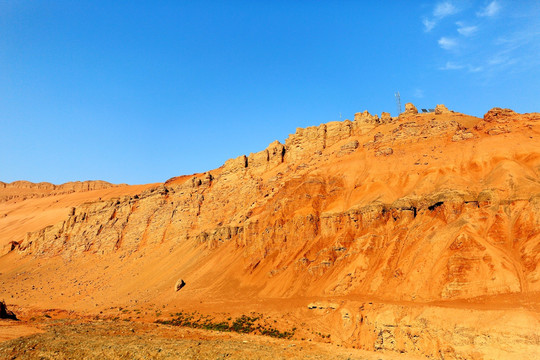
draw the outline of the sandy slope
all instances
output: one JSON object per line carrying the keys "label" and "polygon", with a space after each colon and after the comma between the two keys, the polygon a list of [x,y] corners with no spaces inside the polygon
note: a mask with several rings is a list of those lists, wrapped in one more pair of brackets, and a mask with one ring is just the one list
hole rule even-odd
{"label": "sandy slope", "polygon": [[[0,297],[24,309],[64,309],[90,314],[116,314],[122,306],[140,320],[153,320],[184,308],[227,318],[255,311],[271,316],[282,329],[298,328],[294,336],[369,350],[423,355],[434,358],[536,359],[540,354],[540,340],[536,332],[540,325],[540,142],[540,114],[514,114],[503,109],[491,111],[482,119],[451,112],[404,116],[383,121],[362,113],[352,122],[332,123],[296,131],[285,144],[273,143],[264,151],[228,161],[223,167],[206,173],[174,178],[164,184],[117,188],[0,203],[0,229],[0,243],[18,242],[13,251],[0,258]],[[180,292],[174,291],[174,284],[181,278],[188,284]]]}

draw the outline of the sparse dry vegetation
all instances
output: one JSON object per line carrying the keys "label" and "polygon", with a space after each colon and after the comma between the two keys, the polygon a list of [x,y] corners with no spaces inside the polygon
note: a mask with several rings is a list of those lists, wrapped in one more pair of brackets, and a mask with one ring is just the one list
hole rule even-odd
{"label": "sparse dry vegetation", "polygon": [[260,314],[254,312],[249,315],[242,315],[233,320],[229,317],[226,321],[217,321],[214,317],[207,315],[203,315],[196,312],[188,313],[178,312],[169,320],[156,320],[156,323],[200,329],[211,330],[226,332],[234,332],[248,334],[258,334],[278,338],[291,339],[295,332],[296,328],[286,331],[281,331],[268,323],[267,318]]}

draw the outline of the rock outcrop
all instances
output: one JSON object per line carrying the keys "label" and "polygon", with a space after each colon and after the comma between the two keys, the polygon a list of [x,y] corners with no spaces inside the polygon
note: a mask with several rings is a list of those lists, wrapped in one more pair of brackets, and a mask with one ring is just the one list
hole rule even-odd
{"label": "rock outcrop", "polygon": [[530,122],[534,122],[540,120],[540,114],[536,113],[519,114],[510,109],[496,108],[490,110],[484,115],[483,120],[478,123],[474,128],[487,134],[492,136],[495,135],[500,135],[510,133],[516,122],[519,125],[521,122],[524,126],[526,123],[528,127],[531,128]]}
{"label": "rock outcrop", "polygon": [[497,107],[490,110],[484,115],[483,119],[487,122],[492,123],[494,122],[505,123],[507,122],[517,115],[513,110],[509,109],[497,108]]}
{"label": "rock outcrop", "polygon": [[406,103],[405,106],[405,111],[401,114],[404,115],[413,115],[418,114],[418,110],[417,109],[414,105],[415,104],[410,103]]}
{"label": "rock outcrop", "polygon": [[390,114],[391,113],[383,112],[382,111],[380,121],[382,124],[386,124],[392,122],[392,118]]}
{"label": "rock outcrop", "polygon": [[435,115],[448,114],[452,112],[443,104],[437,104],[435,108]]}
{"label": "rock outcrop", "polygon": [[34,183],[27,181],[16,181],[9,183],[0,182],[0,202],[15,199],[39,198],[54,195],[67,194],[75,192],[80,192],[104,189],[117,186],[125,185],[126,184],[117,185],[97,180],[99,181],[82,181],[70,182],[59,185],[46,182]]}

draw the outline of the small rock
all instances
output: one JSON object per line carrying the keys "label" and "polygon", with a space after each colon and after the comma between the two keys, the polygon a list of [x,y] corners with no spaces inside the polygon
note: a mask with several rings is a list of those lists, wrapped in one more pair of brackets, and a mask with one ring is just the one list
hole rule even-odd
{"label": "small rock", "polygon": [[385,148],[382,148],[377,151],[376,150],[375,156],[385,156],[392,155],[393,153],[393,149],[389,147]]}
{"label": "small rock", "polygon": [[341,146],[341,151],[352,151],[358,148],[359,144],[360,143],[356,140],[349,142]]}
{"label": "small rock", "polygon": [[176,283],[174,289],[176,290],[174,291],[178,291],[182,289],[186,284],[183,279],[179,279]]}
{"label": "small rock", "polygon": [[485,131],[488,135],[498,135],[508,133],[511,131],[507,128],[502,126],[500,126],[498,127],[491,128]]}
{"label": "small rock", "polygon": [[7,306],[4,301],[0,301],[0,319],[7,319],[18,320],[15,314],[7,309]]}

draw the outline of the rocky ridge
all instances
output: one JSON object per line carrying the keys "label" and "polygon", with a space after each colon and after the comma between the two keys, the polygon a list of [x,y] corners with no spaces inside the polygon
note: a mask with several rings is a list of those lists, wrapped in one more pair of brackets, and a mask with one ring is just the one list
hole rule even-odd
{"label": "rocky ridge", "polygon": [[27,181],[15,181],[10,183],[0,182],[0,203],[14,199],[23,199],[44,197],[53,195],[66,194],[75,192],[88,191],[110,188],[111,187],[124,185],[125,184],[117,185],[103,181],[97,180],[99,181],[82,181],[70,182],[59,185],[46,182],[34,183]]}
{"label": "rocky ridge", "polygon": [[[436,115],[419,115],[411,109],[386,123],[366,112],[356,114],[355,121],[333,122],[295,131],[283,145],[276,141],[263,151],[227,161],[221,168],[177,182],[173,180],[137,195],[106,202],[96,202],[75,208],[65,221],[27,235],[17,250],[36,255],[74,255],[85,252],[108,253],[118,251],[135,252],[144,247],[189,241],[212,249],[230,242],[249,258],[251,271],[266,261],[275,263],[274,250],[280,247],[279,262],[288,265],[272,270],[273,276],[281,272],[305,273],[317,278],[325,278],[327,273],[333,273],[337,263],[347,264],[354,272],[331,277],[341,279],[336,283],[329,281],[324,292],[344,294],[360,289],[381,294],[381,278],[372,275],[386,273],[387,281],[397,284],[392,296],[410,296],[408,287],[405,295],[399,292],[400,284],[407,282],[415,285],[417,295],[427,299],[452,298],[521,291],[540,276],[537,268],[525,265],[538,263],[535,254],[529,261],[523,254],[516,259],[522,264],[517,274],[509,259],[493,256],[513,238],[497,239],[502,227],[512,226],[506,232],[519,234],[522,247],[532,246],[538,240],[534,229],[540,218],[539,188],[536,182],[524,178],[522,186],[532,188],[523,195],[509,188],[483,187],[473,189],[436,188],[394,195],[385,199],[382,192],[367,201],[358,201],[335,210],[331,205],[350,195],[351,189],[340,174],[323,174],[313,169],[333,156],[346,157],[358,152],[359,147],[375,156],[393,156],[393,147],[451,136],[452,141],[470,139],[476,136],[473,131],[479,129],[493,135],[493,129],[486,125],[496,120],[505,125],[516,114],[494,108],[472,129],[463,127],[463,114],[440,121]],[[401,264],[394,254],[405,251],[423,251],[415,264]],[[433,279],[434,274],[424,273],[443,266],[439,288],[417,282],[418,278]],[[479,271],[505,275],[472,283],[467,282],[469,276],[477,277]],[[459,223],[459,227],[434,244],[431,240],[442,227],[455,226]],[[373,271],[375,264],[370,264],[370,254],[375,250],[380,258],[383,248],[385,255],[378,271]],[[441,265],[433,263],[434,252],[446,259]],[[367,132],[375,133],[360,143],[356,136]],[[436,232],[426,237],[434,221],[439,223]],[[404,239],[411,237],[423,239],[411,244]],[[498,221],[480,221],[485,215]],[[365,266],[358,266],[359,258],[365,258]],[[537,121],[539,116],[530,115],[531,121]],[[426,166],[421,158],[415,165]],[[525,219],[536,219],[530,225]],[[490,241],[493,231],[497,236]],[[478,269],[471,273],[465,269]]]}
{"label": "rocky ridge", "polygon": [[[262,151],[228,160],[222,167],[200,174],[175,178],[138,194],[105,201],[96,201],[75,207],[64,221],[29,234],[8,248],[9,253],[40,258],[60,256],[71,262],[84,255],[139,257],[150,251],[173,253],[180,248],[191,256],[180,256],[174,266],[176,273],[187,274],[186,282],[197,289],[196,295],[203,298],[210,294],[226,296],[225,288],[238,287],[261,298],[326,297],[371,297],[384,300],[421,303],[513,294],[527,298],[540,291],[540,232],[540,152],[537,141],[540,131],[540,114],[519,114],[507,109],[493,108],[481,119],[451,111],[441,104],[436,107],[435,113],[419,114],[413,104],[407,104],[405,113],[393,118],[387,114],[356,113],[353,121],[333,122],[297,130],[282,144],[276,141]],[[343,342],[365,348],[421,353],[436,357],[443,347],[453,343],[450,335],[445,346],[438,343],[436,332],[420,321],[421,313],[393,307],[370,311],[370,318],[375,319],[387,310],[394,314],[405,311],[409,320],[389,317],[381,322],[366,321],[358,309],[339,317],[346,309],[341,306],[330,310],[347,331],[342,331]],[[399,322],[412,324],[434,341],[429,346],[418,344],[414,334],[395,330]],[[521,341],[535,343],[525,330]],[[194,295],[189,285],[181,292]]]}

